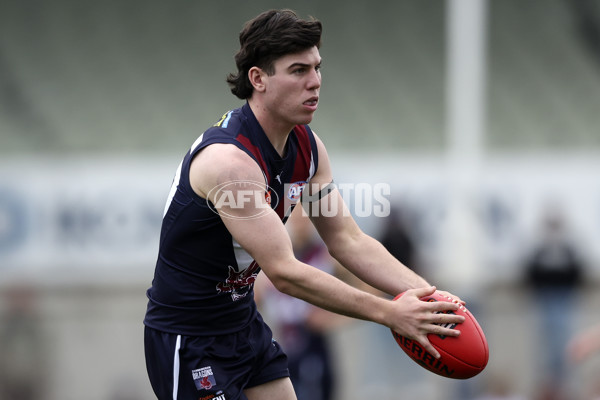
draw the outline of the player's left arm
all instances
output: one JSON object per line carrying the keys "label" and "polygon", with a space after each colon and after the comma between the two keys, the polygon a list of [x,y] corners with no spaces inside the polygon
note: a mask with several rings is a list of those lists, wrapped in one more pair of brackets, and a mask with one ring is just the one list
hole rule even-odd
{"label": "player's left arm", "polygon": [[[335,189],[322,198],[311,203],[305,203],[306,210],[332,256],[342,265],[366,283],[393,296],[409,289],[427,287],[431,285],[423,278],[392,256],[380,242],[363,232],[359,227],[349,211],[339,191]],[[333,179],[329,158],[325,147],[321,140],[315,135],[318,148],[319,160],[318,169],[309,186],[314,191],[309,198],[315,198],[314,188],[325,188]],[[320,210],[336,211],[332,212],[321,213]],[[449,295],[458,300],[457,296]]]}

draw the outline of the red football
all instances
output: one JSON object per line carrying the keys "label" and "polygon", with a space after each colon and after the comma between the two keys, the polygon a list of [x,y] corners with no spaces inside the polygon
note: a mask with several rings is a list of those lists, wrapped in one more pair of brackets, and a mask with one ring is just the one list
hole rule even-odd
{"label": "red football", "polygon": [[[460,330],[461,334],[457,337],[452,337],[430,334],[428,336],[429,342],[439,351],[441,359],[436,359],[417,342],[406,338],[391,330],[397,343],[406,354],[425,369],[445,377],[457,379],[468,379],[478,374],[486,367],[489,356],[489,350],[486,338],[480,326],[475,318],[464,306],[456,311],[446,311],[451,313],[465,316],[465,322],[450,327]],[[435,301],[453,301],[435,291],[433,295],[421,298],[421,300],[430,302]],[[404,293],[400,293],[394,300],[398,299]]]}

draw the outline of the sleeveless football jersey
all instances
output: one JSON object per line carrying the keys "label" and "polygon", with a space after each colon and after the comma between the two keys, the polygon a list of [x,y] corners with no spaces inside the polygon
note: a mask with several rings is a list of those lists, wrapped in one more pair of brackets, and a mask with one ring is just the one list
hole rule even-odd
{"label": "sleeveless football jersey", "polygon": [[148,305],[144,323],[148,326],[162,331],[191,336],[217,335],[231,333],[244,328],[256,317],[257,312],[253,297],[253,285],[260,268],[247,252],[234,240],[211,203],[196,194],[191,187],[189,179],[190,164],[196,154],[205,147],[215,143],[226,143],[235,145],[255,160],[265,176],[264,188],[259,189],[284,223],[299,198],[304,185],[312,178],[318,166],[318,155],[314,136],[308,125],[296,126],[289,135],[283,158],[277,153],[256,119],[249,105],[245,103],[243,107],[227,112],[217,124],[206,131],[197,139],[178,167],[164,212],[160,238],[159,252],[152,286],[147,290]]}

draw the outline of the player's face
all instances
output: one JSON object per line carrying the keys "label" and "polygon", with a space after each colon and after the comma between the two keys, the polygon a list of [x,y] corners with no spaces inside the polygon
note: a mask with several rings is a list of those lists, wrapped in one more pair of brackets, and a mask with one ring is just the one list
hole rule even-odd
{"label": "player's face", "polygon": [[305,51],[284,56],[275,61],[274,66],[275,73],[268,77],[268,83],[265,94],[266,104],[273,116],[290,125],[307,124],[312,121],[313,115],[317,109],[321,84],[321,58],[317,46]]}

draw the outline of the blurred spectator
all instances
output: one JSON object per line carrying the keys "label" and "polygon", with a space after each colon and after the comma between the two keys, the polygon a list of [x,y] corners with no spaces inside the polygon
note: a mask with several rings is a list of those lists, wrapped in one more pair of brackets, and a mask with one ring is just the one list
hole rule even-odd
{"label": "blurred spectator", "polygon": [[43,398],[46,390],[45,364],[45,354],[39,320],[36,308],[36,294],[33,288],[27,286],[17,285],[5,289],[2,297],[6,308],[0,323],[0,400],[37,400]]}
{"label": "blurred spectator", "polygon": [[530,290],[537,308],[537,314],[540,319],[540,331],[537,337],[541,340],[538,344],[540,351],[535,352],[540,356],[542,378],[545,383],[541,388],[540,398],[547,399],[554,399],[559,397],[566,373],[564,351],[571,333],[569,329],[573,326],[572,318],[575,311],[574,304],[576,295],[582,281],[583,266],[579,251],[568,234],[567,223],[565,216],[561,209],[554,205],[546,209],[542,219],[542,230],[539,243],[535,246],[525,265],[525,283]]}
{"label": "blurred spectator", "polygon": [[380,241],[391,254],[405,265],[421,275],[422,274],[417,265],[416,249],[413,239],[409,233],[406,226],[405,215],[398,208],[392,208],[390,214],[386,219],[382,219],[384,226],[381,234]]}
{"label": "blurred spectator", "polygon": [[[291,380],[295,388],[298,400],[332,400],[335,388],[335,375],[331,351],[326,333],[348,319],[340,315],[334,314],[293,297],[283,294],[275,288],[264,274],[259,274],[255,286],[255,297],[261,313],[269,323],[274,332],[274,337],[287,353]],[[302,214],[301,206],[296,208],[286,224],[291,237],[295,255],[300,260],[334,275],[342,269],[329,254],[324,244],[320,239],[308,217]]]}

